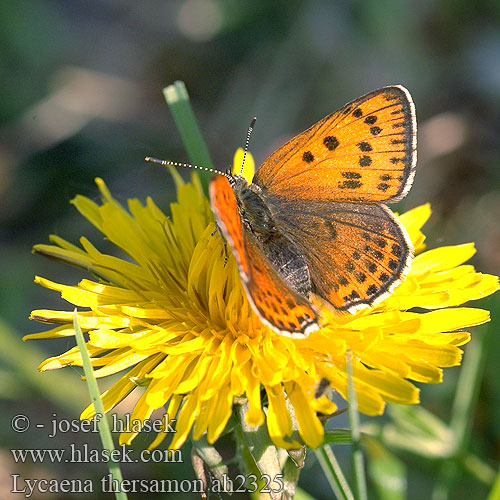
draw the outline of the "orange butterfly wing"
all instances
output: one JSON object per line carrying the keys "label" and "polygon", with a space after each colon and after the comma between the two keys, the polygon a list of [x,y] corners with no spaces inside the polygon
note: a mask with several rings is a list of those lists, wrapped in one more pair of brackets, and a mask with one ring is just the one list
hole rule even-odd
{"label": "orange butterfly wing", "polygon": [[210,193],[212,206],[219,224],[236,258],[241,277],[249,299],[253,307],[263,322],[282,335],[298,338],[306,337],[309,333],[319,328],[319,322],[316,312],[305,298],[292,290],[285,284],[265,256],[265,252],[241,223],[235,194],[227,178],[221,175],[216,175],[210,185]]}
{"label": "orange butterfly wing", "polygon": [[407,272],[413,251],[411,242],[406,232],[389,209],[383,205],[328,202],[312,202],[298,203],[293,200],[275,199],[273,204],[278,230],[291,238],[304,257],[308,267],[312,283],[312,292],[339,310],[354,311],[380,301],[389,294]]}
{"label": "orange butterfly wing", "polygon": [[319,329],[319,320],[316,312],[307,299],[297,293],[286,285],[266,258],[263,251],[259,246],[257,242],[249,233],[244,231],[244,239],[249,265],[249,275],[244,283],[250,300],[262,321],[280,334],[294,338],[305,338],[313,331]]}
{"label": "orange butterfly wing", "polygon": [[248,262],[243,241],[243,230],[238,210],[236,197],[232,188],[227,178],[223,175],[217,174],[212,179],[210,185],[210,191],[211,205],[216,217],[216,219],[232,249],[237,261],[238,266],[242,275],[248,277]]}
{"label": "orange butterfly wing", "polygon": [[339,110],[327,116],[276,151],[264,162],[255,175],[253,182],[274,195],[290,199],[325,201],[392,202],[402,199],[409,189],[413,180],[416,162],[416,122],[414,106],[408,90],[401,86],[390,86],[371,92],[347,104]]}

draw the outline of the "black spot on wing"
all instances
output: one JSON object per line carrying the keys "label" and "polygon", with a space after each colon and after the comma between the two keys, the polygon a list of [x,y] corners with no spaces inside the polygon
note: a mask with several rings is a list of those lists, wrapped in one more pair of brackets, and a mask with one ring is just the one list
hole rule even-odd
{"label": "black spot on wing", "polygon": [[314,161],[314,157],[312,153],[310,151],[306,151],[303,153],[302,160],[308,163],[310,163]]}
{"label": "black spot on wing", "polygon": [[354,172],[346,171],[348,172],[342,172],[342,176],[348,179],[359,179],[361,178],[361,174]]}
{"label": "black spot on wing", "polygon": [[397,257],[401,257],[402,253],[402,250],[400,246],[401,245],[395,244],[392,245],[391,253]]}
{"label": "black spot on wing", "polygon": [[335,149],[339,146],[339,142],[337,138],[333,136],[327,136],[323,139],[323,143],[327,149],[331,151]]}
{"label": "black spot on wing", "polygon": [[361,187],[362,185],[363,184],[359,181],[355,180],[347,180],[342,183],[338,183],[338,187],[341,189],[357,189]]}
{"label": "black spot on wing", "polygon": [[357,145],[360,150],[364,152],[368,152],[373,150],[372,146],[367,142],[365,141],[363,141],[357,144]]}
{"label": "black spot on wing", "polygon": [[390,259],[388,263],[388,265],[391,270],[395,270],[399,267],[399,263],[396,261],[392,259]]}
{"label": "black spot on wing", "polygon": [[366,279],[366,275],[362,272],[360,271],[356,271],[355,270],[354,275],[356,279],[359,283],[363,283]]}
{"label": "black spot on wing", "polygon": [[372,160],[370,156],[365,156],[367,155],[363,156],[359,159],[359,165],[362,167],[366,167],[371,165],[372,164]]}

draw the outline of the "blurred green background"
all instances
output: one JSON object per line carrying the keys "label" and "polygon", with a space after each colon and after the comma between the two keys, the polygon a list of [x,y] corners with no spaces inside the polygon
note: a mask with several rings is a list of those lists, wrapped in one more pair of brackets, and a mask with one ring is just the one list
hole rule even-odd
{"label": "blurred green background", "polygon": [[[83,276],[80,272],[30,254],[33,243],[45,243],[50,232],[76,242],[83,233],[105,250],[109,248],[68,203],[78,192],[97,199],[94,177],[103,177],[118,200],[151,195],[165,211],[174,196],[172,180],[162,168],[143,163],[145,154],[182,162],[188,160],[163,97],[162,88],[176,80],[184,80],[216,167],[230,166],[235,149],[243,143],[250,118],[258,117],[250,148],[258,164],[280,144],[346,102],[383,85],[404,84],[411,92],[417,108],[419,162],[413,188],[397,209],[402,211],[426,202],[432,203],[433,216],[425,228],[429,247],[475,241],[478,251],[473,261],[479,271],[500,275],[500,3],[496,0],[479,0],[474,2],[390,0],[346,1],[188,0],[184,1],[80,0],[65,1],[3,0],[0,12],[0,304],[0,418],[4,424],[0,431],[0,498],[10,498],[10,474],[20,473],[27,477],[82,477],[78,466],[15,464],[8,449],[33,446],[57,448],[77,439],[90,443],[93,436],[66,436],[55,442],[32,430],[22,435],[11,432],[11,417],[20,412],[48,423],[53,414],[75,419],[89,399],[77,369],[38,374],[36,367],[44,358],[71,348],[73,340],[20,343],[22,335],[45,329],[26,318],[31,310],[41,308],[69,308],[57,295],[33,284],[36,273],[69,285]],[[472,423],[470,449],[491,467],[497,468],[500,451],[500,344],[498,336],[500,294],[477,306],[491,308],[493,322],[475,331],[486,352],[478,400]],[[424,461],[405,454],[400,456],[409,468],[407,499],[429,498],[440,467],[439,461]],[[443,385],[422,388],[422,404],[448,422],[459,369],[447,369]],[[313,458],[304,470],[302,486],[319,500],[333,497]],[[141,477],[191,477],[188,451],[183,470],[166,467],[124,471],[125,475]],[[472,498],[485,498],[489,487],[464,473],[449,498],[461,498],[465,487]],[[97,477],[106,473],[102,464],[88,470]],[[67,496],[47,495],[42,498],[78,498]]]}

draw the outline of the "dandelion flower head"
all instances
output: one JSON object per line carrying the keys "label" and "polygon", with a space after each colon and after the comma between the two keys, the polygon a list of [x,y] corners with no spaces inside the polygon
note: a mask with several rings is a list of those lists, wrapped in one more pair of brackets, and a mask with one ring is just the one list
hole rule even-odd
{"label": "dandelion flower head", "polygon": [[[170,418],[176,418],[176,432],[168,446],[180,448],[191,432],[194,440],[205,434],[209,442],[214,443],[226,427],[236,400],[248,400],[247,423],[255,427],[265,422],[272,441],[281,448],[318,447],[324,439],[323,423],[318,415],[332,413],[338,408],[327,394],[318,394],[318,384],[325,379],[333,390],[347,400],[346,352],[352,351],[354,384],[360,411],[371,416],[383,413],[385,403],[416,404],[420,394],[413,382],[440,383],[444,368],[461,364],[461,348],[471,337],[464,329],[489,320],[488,311],[460,305],[487,296],[498,289],[497,277],[476,272],[473,266],[464,263],[476,252],[472,243],[428,249],[421,229],[432,212],[427,204],[398,216],[412,240],[416,255],[406,279],[389,297],[375,307],[346,315],[323,309],[323,327],[305,339],[293,339],[280,336],[261,323],[247,300],[233,255],[225,264],[224,244],[216,232],[210,205],[195,174],[191,183],[184,183],[175,171],[178,200],[170,205],[170,218],[148,197],[145,204],[131,198],[126,208],[116,201],[100,178],[96,181],[103,201],[99,204],[79,194],[72,202],[79,212],[127,256],[123,258],[103,253],[83,236],[78,246],[52,235],[50,245],[35,245],[34,251],[89,272],[91,276],[69,286],[36,276],[35,282],[58,293],[72,305],[68,311],[34,310],[30,318],[57,326],[46,332],[29,335],[24,339],[73,337],[73,306],[77,306],[79,326],[88,337],[87,348],[98,378],[120,373],[121,377],[102,395],[105,411],[110,411],[133,391],[142,391],[130,418],[145,420],[157,409],[164,407]],[[77,346],[62,354],[43,361],[41,371],[82,364]],[[120,443],[130,443],[138,433],[136,429],[121,434]],[[253,158],[247,157],[245,176],[251,178]],[[92,404],[82,412],[82,418],[92,418],[94,411]],[[150,446],[156,446],[167,436],[162,432]],[[241,165],[241,150],[235,157],[235,165]]]}

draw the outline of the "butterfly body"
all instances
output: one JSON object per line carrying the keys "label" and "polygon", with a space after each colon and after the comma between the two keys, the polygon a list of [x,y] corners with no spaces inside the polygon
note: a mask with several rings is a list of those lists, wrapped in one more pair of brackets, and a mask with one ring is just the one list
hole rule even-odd
{"label": "butterfly body", "polygon": [[406,193],[412,182],[416,159],[416,127],[414,107],[407,89],[399,86],[381,88],[363,96],[324,118],[277,150],[263,163],[250,184],[241,175],[216,175],[210,186],[211,203],[218,222],[235,255],[245,289],[250,302],[262,321],[280,334],[301,339],[321,326],[315,298],[337,310],[352,312],[379,302],[405,277],[412,255],[412,246],[406,231],[384,203],[400,200]]}

